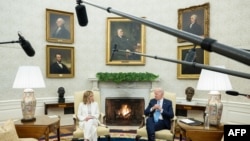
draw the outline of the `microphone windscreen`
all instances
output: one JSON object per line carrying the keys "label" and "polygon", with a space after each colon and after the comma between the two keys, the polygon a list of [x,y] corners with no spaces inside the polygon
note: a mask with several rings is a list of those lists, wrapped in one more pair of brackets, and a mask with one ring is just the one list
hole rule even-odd
{"label": "microphone windscreen", "polygon": [[82,26],[86,26],[88,23],[88,21],[86,9],[84,5],[77,5],[75,8],[78,20],[79,25]]}
{"label": "microphone windscreen", "polygon": [[196,53],[195,49],[190,49],[187,53],[184,60],[188,62],[193,62],[194,61],[196,57]]}
{"label": "microphone windscreen", "polygon": [[19,39],[19,41],[21,46],[27,55],[31,57],[35,55],[35,51],[34,50],[29,42],[30,41],[25,40],[24,37],[19,34],[18,33]]}
{"label": "microphone windscreen", "polygon": [[238,92],[234,91],[226,91],[226,94],[234,96],[238,96],[240,94]]}

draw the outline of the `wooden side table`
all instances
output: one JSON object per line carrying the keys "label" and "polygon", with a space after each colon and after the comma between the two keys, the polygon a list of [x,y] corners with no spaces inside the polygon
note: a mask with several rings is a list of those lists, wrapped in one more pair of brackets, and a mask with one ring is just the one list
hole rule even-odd
{"label": "wooden side table", "polygon": [[210,126],[210,128],[208,129],[204,129],[203,125],[199,126],[191,126],[181,122],[178,119],[177,123],[180,129],[180,141],[182,141],[182,139],[183,135],[186,139],[186,141],[217,141],[221,141],[221,139],[224,133],[224,125],[221,125],[217,127]]}
{"label": "wooden side table", "polygon": [[207,106],[199,105],[194,105],[180,104],[176,104],[176,109],[185,110],[198,110],[205,111],[206,107]]}
{"label": "wooden side table", "polygon": [[45,102],[44,105],[44,114],[47,115],[48,113],[48,109],[51,108],[73,108],[74,110],[74,102],[67,102],[63,103],[53,102]]}
{"label": "wooden side table", "polygon": [[[179,116],[178,114],[182,112],[183,111],[185,111],[185,116],[187,116],[187,111],[190,110],[201,110],[199,111],[204,112],[206,108],[206,106],[200,105],[194,105],[182,104],[178,104],[177,102],[176,107],[176,115]],[[182,116],[184,115],[179,115]]]}
{"label": "wooden side table", "polygon": [[49,116],[43,115],[41,116],[35,116],[36,120],[31,122],[21,122],[21,120],[16,121],[15,124],[16,129],[17,133],[20,138],[25,138],[30,137],[38,139],[42,137],[44,134],[45,138],[45,141],[49,141],[49,133],[56,132],[57,134],[58,141],[60,141],[60,117],[58,116]]}

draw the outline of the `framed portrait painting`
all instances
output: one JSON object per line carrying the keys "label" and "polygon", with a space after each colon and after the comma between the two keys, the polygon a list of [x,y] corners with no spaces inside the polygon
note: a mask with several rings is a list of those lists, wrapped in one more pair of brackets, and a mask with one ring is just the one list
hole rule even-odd
{"label": "framed portrait painting", "polygon": [[46,73],[48,78],[69,78],[74,77],[74,49],[73,47],[65,46],[61,46],[47,45],[46,48]]}
{"label": "framed portrait painting", "polygon": [[141,24],[122,17],[110,17],[108,18],[107,19],[107,33],[106,37],[107,41],[106,48],[106,64],[109,65],[145,65],[145,57],[142,56],[135,53],[139,53],[144,54],[145,52],[145,26]]}
{"label": "framed portrait painting", "polygon": [[49,9],[46,9],[46,39],[48,42],[61,43],[69,43],[69,44],[74,42],[74,17],[73,13],[69,12],[62,11]]}
{"label": "framed portrait painting", "polygon": [[[194,47],[193,45],[186,45],[182,46],[178,46],[177,57],[178,55],[178,60],[182,60],[181,61],[185,60],[185,58],[187,54],[191,49],[195,49],[196,55],[196,56],[193,62],[201,64],[208,65],[209,63],[209,52],[208,52],[204,50],[199,46]],[[201,72],[201,68],[195,68],[197,67],[181,64],[177,64],[177,78],[180,79],[198,79]]]}
{"label": "framed portrait painting", "polygon": [[[196,6],[188,7],[190,8],[179,9],[178,12],[178,29],[181,30],[194,34],[203,38],[205,37],[209,37],[209,3],[204,3],[206,4]],[[179,39],[177,39],[179,43],[183,42],[187,42],[183,39],[177,38]]]}

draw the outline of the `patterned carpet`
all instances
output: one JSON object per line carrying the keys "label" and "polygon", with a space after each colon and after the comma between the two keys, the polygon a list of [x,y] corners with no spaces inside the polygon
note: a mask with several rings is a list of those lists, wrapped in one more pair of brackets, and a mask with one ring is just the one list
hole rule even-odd
{"label": "patterned carpet", "polygon": [[[115,140],[124,141],[134,141],[136,134],[136,130],[131,130],[111,129],[111,141],[117,141]],[[74,130],[74,127],[72,126],[64,126],[60,127],[60,133],[61,135],[60,140],[63,141],[71,141],[72,137],[72,134]],[[57,141],[57,138],[55,134],[53,133],[50,134],[50,140],[48,141]],[[104,141],[106,140],[103,136],[100,141]],[[145,141],[146,140],[145,138],[141,138],[141,141]],[[38,140],[40,141],[44,141],[44,138],[42,138]],[[175,141],[179,141],[179,138],[176,138]],[[163,141],[161,140],[155,140],[158,141]]]}

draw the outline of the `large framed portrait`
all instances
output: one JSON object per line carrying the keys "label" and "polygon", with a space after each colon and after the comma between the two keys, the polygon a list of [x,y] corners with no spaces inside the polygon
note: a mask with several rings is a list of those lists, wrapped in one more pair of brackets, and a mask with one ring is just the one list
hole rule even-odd
{"label": "large framed portrait", "polygon": [[[178,29],[194,34],[198,36],[205,37],[209,37],[209,3],[204,3],[206,4],[196,6],[188,7],[190,8],[179,9],[178,12]],[[183,42],[187,42],[185,40],[178,38],[177,40],[179,43]]]}
{"label": "large framed portrait", "polygon": [[[125,18],[119,17],[110,17],[108,18],[107,19],[107,33],[106,40],[107,38],[106,51],[106,64],[109,65],[145,65],[145,57],[139,55],[132,52],[140,53],[144,54],[145,52],[145,27],[144,25],[130,20]],[[118,50],[114,51],[115,47]]]}
{"label": "large framed portrait", "polygon": [[70,12],[60,11],[58,10],[46,9],[46,39],[48,42],[61,43],[67,43],[69,44],[74,42],[74,14]]}
{"label": "large framed portrait", "polygon": [[47,45],[46,48],[46,71],[47,77],[52,78],[69,78],[74,77],[74,48],[72,47],[67,46],[63,46]]}
{"label": "large framed portrait", "polygon": [[[180,79],[198,79],[200,75],[201,71],[201,68],[195,68],[197,67],[181,64],[177,64],[177,78]],[[208,65],[209,63],[209,52],[208,52],[204,50],[199,46],[196,46],[195,48],[196,56],[193,62],[201,64]],[[177,57],[178,55],[178,60],[185,60],[185,58],[188,52],[192,49],[194,49],[194,46],[192,45],[184,45],[182,46],[178,46]]]}

